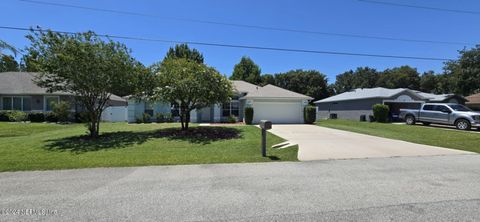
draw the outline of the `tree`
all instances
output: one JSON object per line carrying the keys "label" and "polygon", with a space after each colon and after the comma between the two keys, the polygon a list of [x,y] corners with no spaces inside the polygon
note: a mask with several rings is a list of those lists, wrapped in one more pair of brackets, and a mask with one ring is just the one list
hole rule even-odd
{"label": "tree", "polygon": [[36,83],[40,86],[45,88],[50,92],[60,91],[72,93],[76,95],[77,101],[85,110],[88,129],[90,138],[95,138],[99,136],[99,132],[101,115],[104,110],[109,99],[112,91],[128,86],[128,81],[135,81],[136,74],[143,66],[131,57],[129,49],[123,44],[109,40],[105,41],[92,32],[69,34],[56,33],[51,31],[41,31],[28,34],[27,38],[31,41],[31,45],[27,50],[28,54],[26,57],[32,66],[40,71],[40,75],[36,79]]}
{"label": "tree", "polygon": [[446,63],[444,69],[447,75],[451,75],[454,79],[453,83],[455,87],[454,93],[459,93],[465,95],[469,95],[480,91],[480,45],[468,50],[464,49],[459,51],[459,58],[456,60],[450,61]]}
{"label": "tree", "polygon": [[376,84],[378,86],[388,88],[406,88],[414,90],[418,90],[420,86],[420,78],[419,74],[416,69],[409,66],[403,66],[397,67],[391,69],[387,69],[382,72],[379,76],[378,80]]}
{"label": "tree", "polygon": [[207,66],[184,58],[176,59],[166,59],[163,61],[159,71],[156,75],[156,87],[152,89],[153,92],[148,99],[169,102],[174,101],[178,103],[180,108],[180,112],[182,131],[188,130],[190,118],[190,112],[195,109],[200,109],[215,104],[228,102],[233,92],[230,81],[213,68]]}
{"label": "tree", "polygon": [[345,72],[342,74],[336,76],[336,80],[334,88],[335,88],[336,93],[342,93],[347,92],[353,89],[355,89],[354,80],[354,73],[351,69],[350,71]]}
{"label": "tree", "polygon": [[263,74],[265,75],[261,75],[261,81],[260,85],[262,86],[269,85],[267,84],[275,85],[275,76],[271,74]]}
{"label": "tree", "polygon": [[430,93],[436,93],[438,90],[438,79],[436,74],[432,71],[427,71],[429,72],[424,72],[420,78],[420,91]]}
{"label": "tree", "polygon": [[326,76],[318,71],[314,70],[304,70],[298,69],[296,70],[292,70],[285,73],[280,73],[275,75],[275,85],[279,86],[279,87],[310,96],[317,100],[325,98],[329,96],[327,80]]}
{"label": "tree", "polygon": [[18,71],[19,71],[19,65],[18,63],[13,56],[7,55],[1,55],[0,64],[0,72]]}
{"label": "tree", "polygon": [[186,44],[178,44],[173,48],[171,47],[168,51],[164,59],[169,59],[182,58],[199,63],[204,63],[204,58],[203,56],[198,50],[194,49],[190,49],[188,45]]}
{"label": "tree", "polygon": [[257,85],[261,83],[261,70],[258,65],[253,62],[253,60],[246,56],[242,57],[239,63],[234,66],[234,69],[232,74],[230,78],[232,80],[242,80]]}
{"label": "tree", "polygon": [[0,40],[0,55],[3,55],[3,51],[6,50],[11,51],[16,57],[16,55],[18,52],[18,50],[16,48],[2,40]]}

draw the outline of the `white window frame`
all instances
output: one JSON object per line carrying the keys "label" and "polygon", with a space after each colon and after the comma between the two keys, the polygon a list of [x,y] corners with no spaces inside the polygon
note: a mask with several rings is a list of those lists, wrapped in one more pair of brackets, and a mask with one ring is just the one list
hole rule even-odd
{"label": "white window frame", "polygon": [[236,110],[238,110],[238,115],[236,116],[237,118],[240,114],[240,101],[238,100],[230,100],[228,103],[228,110],[229,114],[228,116],[224,116],[223,113],[224,109],[225,111],[223,104],[222,107],[222,117],[227,117],[232,116],[232,103],[234,102],[238,104],[238,106]]}
{"label": "white window frame", "polygon": [[[14,110],[13,108],[14,98],[20,98],[21,100],[21,109],[18,111],[25,111],[24,108],[24,98],[30,98],[30,100],[32,103],[31,96],[3,96],[1,97],[2,105],[1,109],[4,110],[3,107],[4,106],[3,102],[3,98],[10,98],[11,101],[9,102],[11,103],[10,106],[12,111]],[[30,106],[31,108],[31,103]],[[31,111],[30,109],[29,111]]]}
{"label": "white window frame", "polygon": [[53,110],[47,110],[47,98],[55,98],[57,99],[57,103],[61,102],[60,101],[60,97],[58,96],[44,96],[44,100],[43,109],[44,111],[49,112]]}

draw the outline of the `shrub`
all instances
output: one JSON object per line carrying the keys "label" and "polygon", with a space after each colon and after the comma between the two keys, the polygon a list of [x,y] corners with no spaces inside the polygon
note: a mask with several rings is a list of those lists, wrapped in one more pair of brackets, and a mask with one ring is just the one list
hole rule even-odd
{"label": "shrub", "polygon": [[388,122],[389,111],[389,107],[387,105],[379,104],[375,104],[373,107],[373,111],[374,117],[377,122],[379,122],[383,123]]}
{"label": "shrub", "polygon": [[375,122],[375,119],[373,115],[369,115],[369,122]]}
{"label": "shrub", "polygon": [[252,124],[253,121],[254,111],[253,107],[246,107],[244,111],[245,117],[245,123],[249,125]]}
{"label": "shrub", "polygon": [[44,122],[45,120],[45,114],[41,112],[32,112],[28,114],[28,119],[32,122]]}
{"label": "shrub", "polygon": [[84,123],[88,122],[88,115],[87,117],[88,113],[86,112],[78,112],[74,113],[74,121],[77,123]]}
{"label": "shrub", "polygon": [[143,113],[142,119],[144,123],[150,123],[151,121],[151,115],[147,113]]}
{"label": "shrub", "polygon": [[27,115],[25,112],[19,111],[11,111],[7,113],[7,114],[9,121],[13,122],[17,122],[26,121],[28,116]]}
{"label": "shrub", "polygon": [[139,118],[137,117],[135,121],[137,124],[143,123],[143,121],[144,123],[143,118]]}
{"label": "shrub", "polygon": [[305,107],[304,108],[304,122],[307,124],[311,124],[315,122],[316,118],[316,107],[314,106],[307,106]]}
{"label": "shrub", "polygon": [[165,120],[165,115],[162,113],[156,113],[156,122],[159,123],[163,123],[167,120]]}
{"label": "shrub", "polygon": [[69,113],[70,108],[70,104],[68,102],[64,101],[61,101],[53,105],[52,110],[53,114],[57,117],[57,121],[62,122],[67,122],[69,119],[70,111]]}
{"label": "shrub", "polygon": [[9,111],[0,111],[0,121],[9,121],[8,112]]}
{"label": "shrub", "polygon": [[165,113],[164,115],[163,113],[165,120],[165,122],[169,122],[169,123],[174,121],[173,116],[171,113]]}
{"label": "shrub", "polygon": [[231,115],[227,117],[227,123],[236,123],[237,122],[237,118],[233,115]]}
{"label": "shrub", "polygon": [[54,123],[58,122],[58,119],[56,115],[52,112],[49,112],[45,114],[45,120],[48,122],[56,122]]}

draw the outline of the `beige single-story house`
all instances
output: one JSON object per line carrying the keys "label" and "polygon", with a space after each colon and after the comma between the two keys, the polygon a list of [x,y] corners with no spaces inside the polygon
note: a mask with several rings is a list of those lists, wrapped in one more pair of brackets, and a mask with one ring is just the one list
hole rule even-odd
{"label": "beige single-story house", "polygon": [[[234,91],[234,95],[229,103],[221,104],[215,104],[191,112],[191,122],[206,123],[223,122],[230,116],[234,116],[239,121],[244,121],[244,111],[245,107],[253,107],[254,111],[253,123],[257,123],[261,120],[270,120],[274,123],[303,123],[303,109],[313,98],[308,96],[290,91],[273,85],[259,86],[243,81],[232,80]],[[135,122],[137,118],[141,118],[144,112],[155,118],[157,113],[172,113],[173,116],[179,116],[178,106],[174,103],[162,102],[149,102],[136,99],[132,97],[128,99],[128,122]]]}
{"label": "beige single-story house", "polygon": [[480,111],[480,93],[476,93],[478,94],[474,94],[467,97],[465,98],[468,100],[465,104],[470,108],[477,111]]}

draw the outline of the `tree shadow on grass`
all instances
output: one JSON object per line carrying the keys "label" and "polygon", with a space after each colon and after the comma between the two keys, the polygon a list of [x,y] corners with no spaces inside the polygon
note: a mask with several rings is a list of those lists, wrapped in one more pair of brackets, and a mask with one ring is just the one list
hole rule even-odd
{"label": "tree shadow on grass", "polygon": [[87,136],[76,136],[50,140],[46,141],[45,149],[51,151],[68,151],[76,153],[81,153],[93,151],[122,148],[138,144],[142,144],[151,139],[161,138],[165,138],[169,140],[173,140],[189,142],[195,144],[200,144],[205,145],[215,141],[235,139],[242,138],[241,130],[236,128],[220,127],[197,127],[189,129],[188,131],[182,131],[178,128],[167,128],[158,130],[137,132],[127,131],[110,132],[101,134],[99,138],[92,139]]}

